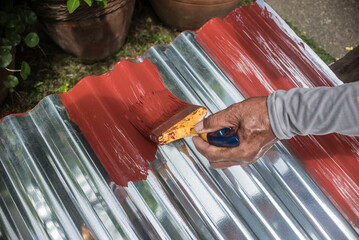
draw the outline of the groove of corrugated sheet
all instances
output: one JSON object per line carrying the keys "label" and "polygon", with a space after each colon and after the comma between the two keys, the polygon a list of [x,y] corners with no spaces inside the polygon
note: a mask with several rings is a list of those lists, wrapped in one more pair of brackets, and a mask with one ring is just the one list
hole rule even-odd
{"label": "groove of corrugated sheet", "polygon": [[[43,99],[36,108],[22,116],[7,116],[0,124],[1,191],[0,196],[1,237],[13,239],[116,239],[305,239],[357,239],[358,235],[306,173],[291,153],[279,142],[261,160],[250,166],[238,166],[223,170],[213,170],[202,156],[197,153],[190,139],[159,147],[155,160],[151,163],[147,181],[129,182],[128,187],[117,186],[110,179],[81,132],[71,120],[57,94]],[[184,32],[173,42],[166,46],[157,45],[151,48],[136,62],[147,58],[156,65],[166,85],[176,96],[188,102],[206,106],[212,113],[244,99],[241,94],[194,39],[193,33]],[[328,68],[314,54],[310,53],[318,70],[329,72]],[[268,7],[264,2],[259,2],[261,7]]]}
{"label": "groove of corrugated sheet", "polygon": [[[297,37],[293,36],[289,37],[291,30],[284,22],[279,19],[273,11],[265,11],[258,5],[253,5],[248,8],[237,8],[224,19],[214,19],[210,21],[197,31],[196,39],[211,57],[216,62],[244,96],[249,97],[261,95],[267,95],[278,89],[288,90],[295,87],[333,86],[339,84],[338,80],[328,67],[313,58],[319,58]],[[298,153],[298,160],[346,218],[355,227],[359,229],[359,137],[353,137],[336,134],[329,134],[324,136],[298,136],[282,142]]]}

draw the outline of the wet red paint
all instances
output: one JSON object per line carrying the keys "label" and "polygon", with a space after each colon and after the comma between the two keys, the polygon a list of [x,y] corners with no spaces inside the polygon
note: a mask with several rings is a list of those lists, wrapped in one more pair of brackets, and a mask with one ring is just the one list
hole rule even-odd
{"label": "wet red paint", "polygon": [[10,114],[5,116],[0,119],[0,122],[2,122],[5,117],[10,116],[16,116],[23,115],[31,111],[33,109],[30,109],[25,112],[21,113],[16,113]]}
{"label": "wet red paint", "polygon": [[[146,179],[149,167],[148,162],[153,160],[157,149],[157,145],[142,135],[126,117],[132,114],[132,118],[144,119],[145,123],[150,123],[155,125],[169,117],[173,113],[179,110],[179,108],[174,107],[178,102],[180,107],[185,104],[168,91],[163,82],[155,66],[146,59],[141,63],[133,63],[126,61],[121,61],[115,65],[112,71],[100,76],[90,76],[83,79],[72,89],[68,92],[60,95],[61,99],[71,118],[79,127],[101,162],[114,182],[122,186],[127,186],[129,181],[137,181]],[[144,112],[133,111],[132,107],[145,99],[147,108],[151,110],[150,112],[142,111]],[[172,111],[168,111],[167,103],[171,103]],[[150,94],[153,98],[143,97]],[[159,104],[159,96],[161,100]]]}
{"label": "wet red paint", "polygon": [[[127,120],[138,115],[138,110],[130,109],[143,98],[156,92],[163,96],[162,101],[168,98],[173,100],[173,96],[165,87],[155,67],[147,59],[142,63],[132,63],[125,61],[116,64],[113,70],[101,76],[90,76],[83,79],[70,91],[60,96],[72,120],[78,125],[114,182],[125,187],[129,181],[137,181],[146,179],[149,167],[148,162],[153,160],[157,149],[156,145],[141,134],[134,125],[147,135],[152,128],[168,117],[162,114],[156,100],[149,100],[149,108],[143,113],[150,127],[144,129],[140,120],[132,124]],[[261,8],[256,3],[250,6],[238,8],[223,20],[214,18],[197,32],[196,39],[207,52],[246,97],[266,95],[278,89],[288,89],[296,87],[332,86],[328,70],[322,71],[306,52],[305,46],[300,42],[294,41],[276,21],[270,12]],[[286,142],[299,153],[298,158],[312,177],[353,226],[359,227],[359,139],[332,134],[319,137],[298,137]]]}
{"label": "wet red paint", "polygon": [[190,105],[184,102],[179,99],[166,89],[167,90],[155,91],[149,91],[145,94],[139,97],[137,103],[130,106],[129,111],[125,114],[127,119],[145,136],[156,142],[158,136],[153,134],[152,131],[158,127],[176,114],[180,112]]}
{"label": "wet red paint", "polygon": [[[282,89],[286,90],[295,87],[333,86],[330,80],[332,76],[329,69],[322,69],[311,57],[303,43],[292,38],[284,28],[285,24],[270,12],[256,4],[250,6],[238,8],[224,19],[212,19],[197,32],[196,39],[211,57],[216,62],[242,93],[246,97],[267,95],[275,90]],[[296,137],[287,141],[299,154],[298,159],[311,176],[352,225],[359,227],[359,138],[348,137],[335,134],[323,136]]]}

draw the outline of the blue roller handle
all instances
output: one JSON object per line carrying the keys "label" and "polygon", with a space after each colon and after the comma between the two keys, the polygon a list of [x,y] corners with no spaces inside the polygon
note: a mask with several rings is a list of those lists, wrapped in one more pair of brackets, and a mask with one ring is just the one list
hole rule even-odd
{"label": "blue roller handle", "polygon": [[237,135],[234,129],[230,128],[225,128],[218,131],[209,133],[207,135],[207,139],[209,144],[214,145],[220,147],[235,147],[239,146],[240,143]]}

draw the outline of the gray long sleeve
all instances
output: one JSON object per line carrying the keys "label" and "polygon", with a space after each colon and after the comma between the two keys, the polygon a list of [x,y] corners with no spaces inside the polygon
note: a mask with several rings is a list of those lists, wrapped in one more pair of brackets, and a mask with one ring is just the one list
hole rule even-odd
{"label": "gray long sleeve", "polygon": [[355,82],[333,87],[319,87],[310,89],[304,88],[295,88],[288,91],[279,90],[268,96],[267,102],[268,112],[272,129],[278,139],[289,139],[296,135],[322,135],[335,132],[346,135],[359,136],[359,82]]}

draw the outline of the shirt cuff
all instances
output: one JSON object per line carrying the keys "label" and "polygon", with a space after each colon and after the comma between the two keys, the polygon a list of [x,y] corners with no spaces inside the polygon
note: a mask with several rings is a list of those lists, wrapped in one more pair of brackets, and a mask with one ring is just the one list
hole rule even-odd
{"label": "shirt cuff", "polygon": [[286,91],[282,90],[278,90],[268,96],[267,101],[267,106],[270,123],[273,132],[276,137],[281,140],[282,139],[289,139],[293,137],[295,135],[287,134],[291,132],[285,130],[287,129],[286,124],[284,110],[285,106],[283,97],[278,97],[281,95],[285,94]]}

